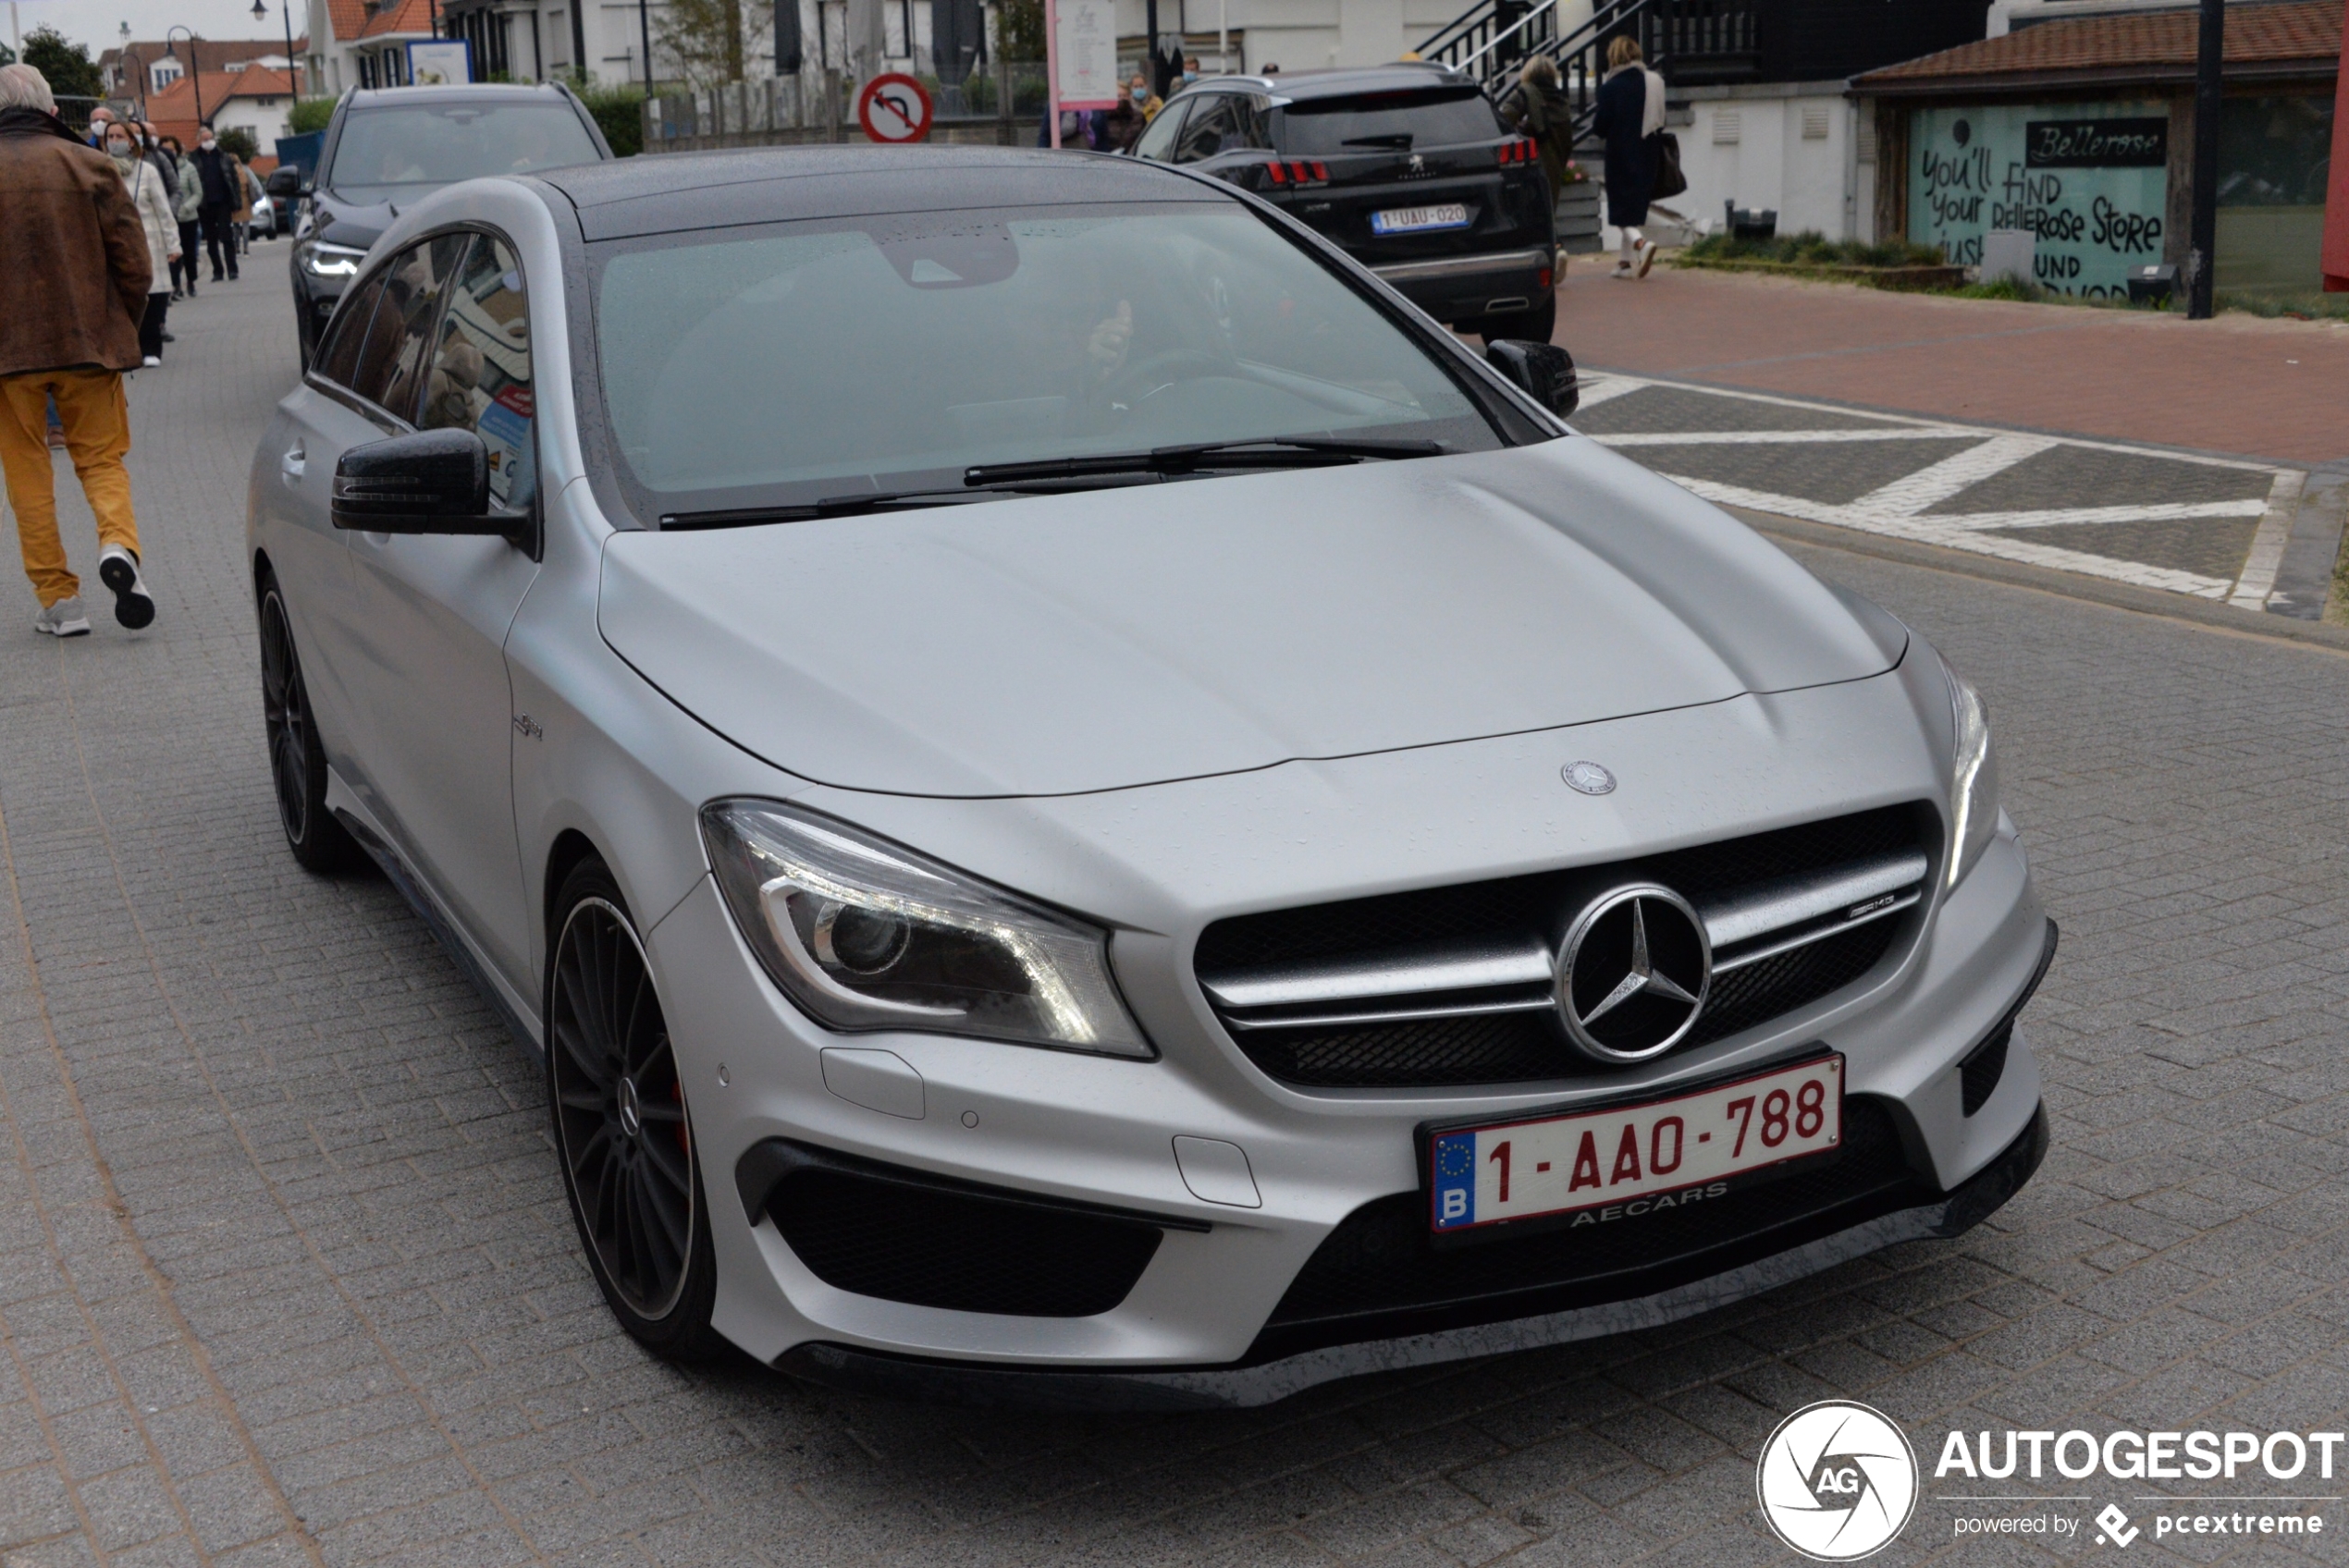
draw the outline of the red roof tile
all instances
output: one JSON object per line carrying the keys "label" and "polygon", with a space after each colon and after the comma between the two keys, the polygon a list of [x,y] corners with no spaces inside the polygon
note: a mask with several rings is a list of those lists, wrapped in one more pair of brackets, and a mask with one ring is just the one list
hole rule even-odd
{"label": "red roof tile", "polygon": [[367,19],[359,37],[371,39],[397,35],[431,36],[433,30],[433,0],[385,0]]}
{"label": "red roof tile", "polygon": [[[1954,86],[1959,80],[1990,85],[1998,79],[2134,76],[2160,79],[2193,73],[2197,51],[2197,12],[2192,7],[2158,12],[2072,18],[2048,21],[1863,74],[1851,82],[1855,91]],[[2343,21],[2343,0],[2285,0],[2276,4],[2237,2],[2227,6],[2225,61],[2229,67],[2283,67],[2306,61],[2314,74],[2326,74],[2341,57]]]}

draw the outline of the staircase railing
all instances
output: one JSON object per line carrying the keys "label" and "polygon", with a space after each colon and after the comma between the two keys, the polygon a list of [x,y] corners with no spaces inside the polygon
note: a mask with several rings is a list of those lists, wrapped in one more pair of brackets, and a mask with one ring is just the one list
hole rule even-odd
{"label": "staircase railing", "polygon": [[1611,38],[1627,33],[1639,39],[1649,64],[1671,76],[1674,65],[1719,67],[1752,59],[1755,45],[1755,0],[1598,0],[1587,20],[1561,31],[1557,0],[1479,0],[1418,47],[1419,55],[1470,76],[1496,100],[1512,85],[1523,63],[1538,55],[1556,61],[1573,113],[1577,141],[1588,133],[1595,110],[1597,89],[1605,73],[1605,50]]}

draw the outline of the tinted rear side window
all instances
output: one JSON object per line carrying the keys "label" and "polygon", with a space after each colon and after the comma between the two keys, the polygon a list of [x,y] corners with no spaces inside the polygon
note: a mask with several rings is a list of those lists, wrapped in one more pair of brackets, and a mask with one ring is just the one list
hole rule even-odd
{"label": "tinted rear side window", "polygon": [[1473,88],[1445,92],[1394,92],[1294,103],[1286,106],[1284,153],[1323,155],[1445,146],[1492,141],[1504,134],[1491,104]]}

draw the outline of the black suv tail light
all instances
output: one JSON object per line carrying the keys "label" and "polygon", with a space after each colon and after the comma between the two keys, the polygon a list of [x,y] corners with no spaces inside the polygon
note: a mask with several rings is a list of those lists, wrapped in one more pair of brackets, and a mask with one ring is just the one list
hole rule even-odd
{"label": "black suv tail light", "polygon": [[1319,161],[1274,161],[1266,165],[1269,180],[1273,186],[1324,184],[1330,179],[1325,163]]}
{"label": "black suv tail light", "polygon": [[1501,142],[1496,149],[1497,162],[1504,165],[1533,162],[1536,155],[1536,144],[1528,139],[1516,138]]}

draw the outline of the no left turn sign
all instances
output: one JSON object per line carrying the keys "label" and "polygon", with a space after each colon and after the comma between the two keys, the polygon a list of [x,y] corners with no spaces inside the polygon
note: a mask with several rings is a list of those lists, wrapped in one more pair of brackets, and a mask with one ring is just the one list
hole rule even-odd
{"label": "no left turn sign", "polygon": [[892,72],[873,77],[859,92],[856,103],[857,119],[870,141],[885,143],[904,143],[925,140],[932,125],[933,101],[919,81],[908,74]]}

